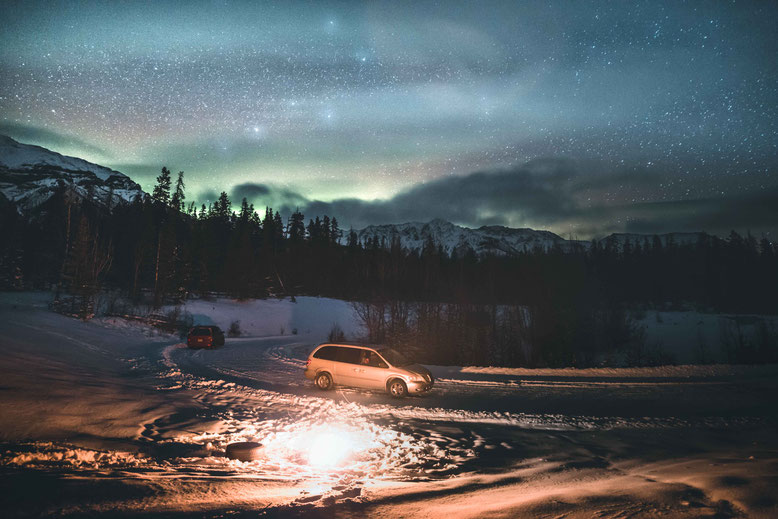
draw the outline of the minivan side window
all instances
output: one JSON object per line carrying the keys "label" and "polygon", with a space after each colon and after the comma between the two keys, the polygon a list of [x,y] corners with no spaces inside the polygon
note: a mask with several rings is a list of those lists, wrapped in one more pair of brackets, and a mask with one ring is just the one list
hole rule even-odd
{"label": "minivan side window", "polygon": [[326,360],[336,360],[337,352],[337,348],[333,346],[325,346],[317,351],[314,355],[315,358]]}
{"label": "minivan side window", "polygon": [[368,365],[372,367],[384,368],[388,368],[388,366],[380,356],[376,353],[371,351],[368,356],[369,362],[368,360]]}
{"label": "minivan side window", "polygon": [[360,354],[361,350],[357,348],[352,348],[340,347],[342,348],[337,348],[338,350],[337,358],[335,360],[342,362],[350,363],[355,364],[359,364],[360,360]]}

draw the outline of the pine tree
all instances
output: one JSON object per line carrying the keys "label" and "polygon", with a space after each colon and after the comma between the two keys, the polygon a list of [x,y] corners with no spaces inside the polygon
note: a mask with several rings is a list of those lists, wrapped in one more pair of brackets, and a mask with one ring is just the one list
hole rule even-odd
{"label": "pine tree", "polygon": [[259,228],[261,224],[261,220],[259,216],[259,214],[255,209],[253,203],[249,205],[250,219],[249,217],[250,221],[255,229]]}
{"label": "pine tree", "polygon": [[239,221],[241,225],[245,225],[250,221],[252,210],[248,203],[247,198],[243,197],[241,204],[241,209],[239,215]]}
{"label": "pine tree", "polygon": [[342,233],[339,227],[337,219],[333,217],[330,223],[330,236],[331,242],[336,244],[340,243]]}
{"label": "pine tree", "polygon": [[289,222],[288,237],[293,244],[297,244],[303,242],[305,238],[305,231],[304,216],[298,209],[291,215]]}
{"label": "pine tree", "polygon": [[357,233],[354,231],[353,227],[351,227],[348,234],[347,243],[347,247],[352,250],[358,249],[359,245],[359,241]]}
{"label": "pine tree", "polygon": [[283,221],[278,211],[276,211],[273,217],[273,227],[276,234],[276,240],[279,245],[287,237],[284,233]]}
{"label": "pine tree", "polygon": [[185,206],[185,186],[183,178],[184,172],[180,170],[178,176],[174,193],[170,201],[170,207],[178,211],[183,211]]}
{"label": "pine tree", "polygon": [[332,241],[331,232],[331,223],[329,217],[325,214],[322,219],[321,226],[321,238],[323,243],[328,244]]}
{"label": "pine tree", "polygon": [[214,212],[216,216],[228,222],[232,214],[231,202],[226,192],[222,191],[217,201],[214,205]]}
{"label": "pine tree", "polygon": [[157,178],[157,183],[154,188],[152,194],[152,198],[158,202],[167,205],[169,204],[170,198],[171,181],[170,172],[166,167],[163,167],[161,173]]}
{"label": "pine tree", "polygon": [[261,222],[262,238],[263,247],[272,248],[275,246],[275,223],[273,219],[273,213],[272,208],[266,206],[265,215]]}

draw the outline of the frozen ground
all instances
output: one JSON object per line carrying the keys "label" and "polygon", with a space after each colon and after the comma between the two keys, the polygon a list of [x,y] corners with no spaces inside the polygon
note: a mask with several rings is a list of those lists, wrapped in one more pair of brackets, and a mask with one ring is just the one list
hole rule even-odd
{"label": "frozen ground", "polygon": [[678,364],[702,364],[727,361],[727,355],[722,343],[723,336],[727,334],[742,333],[747,339],[752,340],[757,332],[757,323],[764,323],[770,330],[778,329],[778,316],[712,314],[689,310],[690,311],[649,311],[641,318],[636,320],[636,325],[644,330],[647,348],[660,350],[671,355]]}
{"label": "frozen ground", "polygon": [[[226,327],[237,318],[249,336],[228,340],[224,348],[213,351],[189,351],[178,339],[118,320],[74,321],[46,310],[47,294],[0,294],[0,505],[5,517],[51,515],[81,517],[90,515],[232,517],[287,516],[354,517],[638,517],[775,517],[778,513],[778,410],[775,405],[778,367],[720,366],[591,370],[520,370],[468,367],[431,367],[439,382],[431,394],[398,402],[382,394],[344,389],[321,394],[302,377],[303,360],[314,343],[322,340],[335,320],[347,331],[358,329],[345,302],[301,297],[296,304],[288,301],[230,302],[195,302],[187,309],[199,319]],[[263,459],[249,463],[228,460],[222,453],[228,443],[249,440],[264,444]]]}

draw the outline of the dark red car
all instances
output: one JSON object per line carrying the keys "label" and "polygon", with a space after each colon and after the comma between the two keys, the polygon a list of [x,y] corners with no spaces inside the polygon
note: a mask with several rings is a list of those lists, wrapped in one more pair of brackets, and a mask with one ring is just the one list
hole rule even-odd
{"label": "dark red car", "polygon": [[217,326],[212,326],[194,326],[189,332],[187,340],[187,344],[189,348],[215,348],[224,345],[225,340],[223,331]]}

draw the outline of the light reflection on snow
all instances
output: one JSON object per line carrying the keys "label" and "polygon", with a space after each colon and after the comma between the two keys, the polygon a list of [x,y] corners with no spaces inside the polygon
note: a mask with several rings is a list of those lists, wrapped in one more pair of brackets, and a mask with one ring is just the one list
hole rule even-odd
{"label": "light reflection on snow", "polygon": [[427,458],[439,459],[443,453],[432,443],[369,421],[363,417],[351,417],[328,424],[326,415],[313,418],[267,420],[257,426],[248,425],[241,435],[264,444],[263,456],[257,461],[243,464],[247,470],[275,477],[296,479],[300,478],[325,479],[347,475],[359,477],[388,478],[416,475],[427,465]]}
{"label": "light reflection on snow", "polygon": [[[442,475],[459,466],[464,459],[473,455],[472,450],[452,445],[452,438],[443,438],[425,431],[417,431],[405,424],[376,420],[352,404],[322,409],[274,418],[231,414],[222,418],[219,430],[176,437],[173,442],[205,445],[212,455],[205,458],[178,459],[175,464],[182,470],[222,469],[229,468],[238,476],[248,476],[271,480],[307,481],[312,484],[318,481],[332,482],[347,479],[392,480],[422,480]],[[222,457],[227,444],[243,441],[259,442],[264,446],[260,455],[256,461],[243,462]]]}
{"label": "light reflection on snow", "polygon": [[330,468],[348,462],[351,456],[369,448],[371,441],[370,436],[360,431],[353,431],[344,428],[324,426],[297,437],[293,443],[294,447],[307,452],[308,463],[315,467]]}

